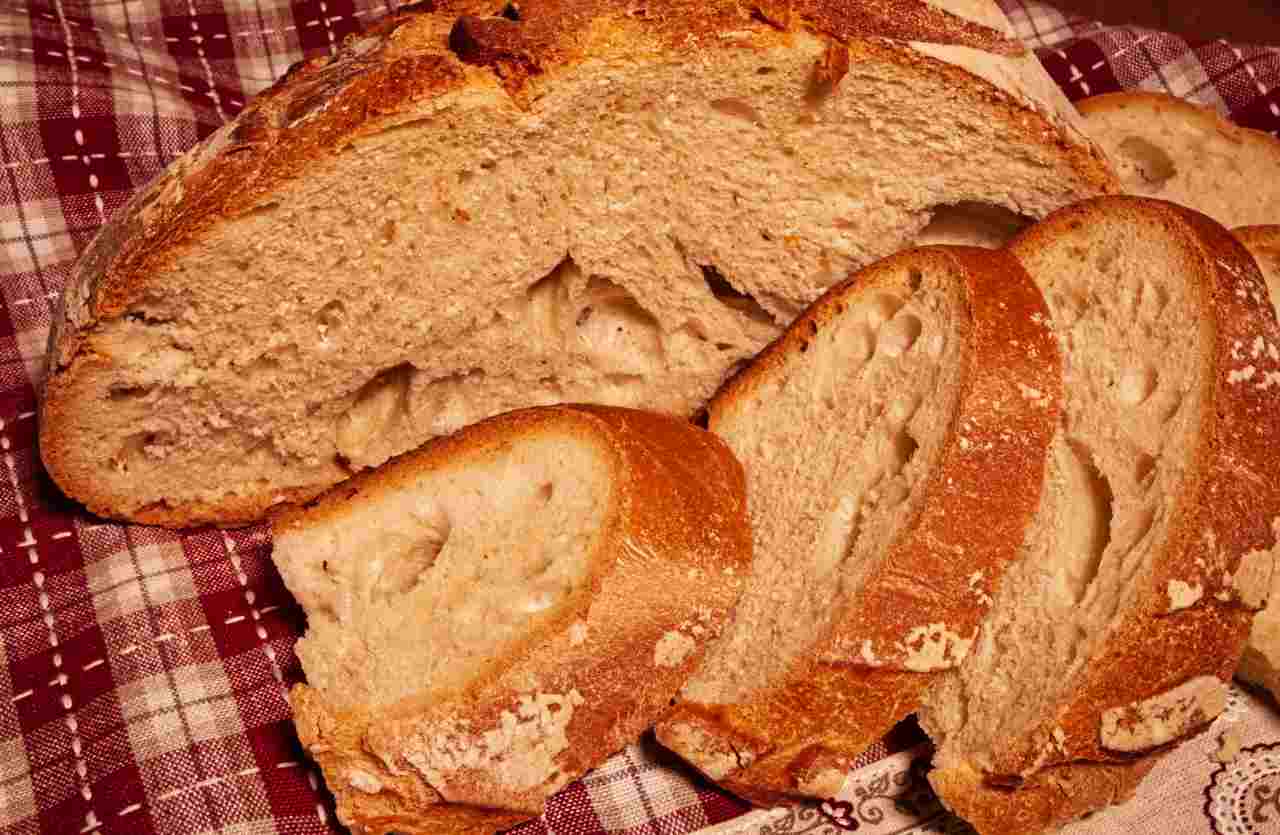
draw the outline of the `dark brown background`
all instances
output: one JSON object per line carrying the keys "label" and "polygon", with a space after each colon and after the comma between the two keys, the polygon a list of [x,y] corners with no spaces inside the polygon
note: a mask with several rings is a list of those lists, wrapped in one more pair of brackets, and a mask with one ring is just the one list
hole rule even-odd
{"label": "dark brown background", "polygon": [[1151,0],[1049,0],[1057,8],[1112,23],[1130,23],[1201,38],[1222,37],[1239,42],[1265,44],[1280,43],[1280,0],[1268,2],[1245,2],[1238,0]]}

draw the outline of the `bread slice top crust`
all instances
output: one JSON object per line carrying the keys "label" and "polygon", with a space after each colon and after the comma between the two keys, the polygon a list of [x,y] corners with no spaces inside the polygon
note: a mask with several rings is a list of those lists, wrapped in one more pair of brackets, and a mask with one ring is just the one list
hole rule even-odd
{"label": "bread slice top crust", "polygon": [[[1009,248],[1040,286],[1048,301],[1065,364],[1065,405],[1037,518],[1030,528],[1024,554],[1009,571],[975,649],[956,674],[943,677],[926,699],[920,718],[937,743],[938,786],[946,803],[946,785],[969,785],[975,772],[988,784],[1014,788],[1051,769],[1073,763],[1123,763],[1177,741],[1218,715],[1252,617],[1265,600],[1273,567],[1280,488],[1275,477],[1274,439],[1280,434],[1280,332],[1253,259],[1226,231],[1203,215],[1162,201],[1118,197],[1093,200],[1055,213],[1016,239]],[[1040,831],[1082,812],[1064,799],[1037,812]]]}
{"label": "bread slice top crust", "polygon": [[824,289],[855,268],[908,243],[941,207],[982,200],[1029,216],[1116,186],[1100,155],[1072,125],[1067,106],[1039,67],[1002,33],[926,5],[887,1],[847,4],[672,3],[641,9],[623,3],[524,3],[517,21],[483,16],[500,6],[441,4],[435,12],[399,13],[330,57],[298,67],[149,186],[95,240],[76,266],[52,340],[41,414],[41,454],[59,486],[102,515],[166,525],[251,522],[275,503],[300,500],[431,437],[516,406],[583,400],[687,414],[702,406],[734,364],[748,359]]}
{"label": "bread slice top crust", "polygon": [[1202,212],[1227,227],[1274,223],[1280,216],[1280,186],[1273,175],[1280,167],[1280,141],[1267,133],[1238,126],[1211,109],[1163,94],[1145,92],[1109,93],[1085,99],[1077,104],[1089,135],[1101,145],[1115,166],[1126,193],[1165,199]]}
{"label": "bread slice top crust", "polygon": [[1280,317],[1280,225],[1258,225],[1232,229],[1232,235],[1243,244],[1254,258],[1267,284],[1273,307]]}
{"label": "bread slice top crust", "polygon": [[951,668],[965,656],[1007,560],[1013,558],[1043,481],[1044,454],[1056,420],[1060,374],[1044,305],[1030,280],[1008,255],[939,246],[909,251],[875,263],[828,293],[711,402],[709,426],[732,447],[746,469],[755,552],[750,578],[731,625],[682,692],[682,703],[659,728],[659,738],[719,782],[753,799],[831,792],[831,777],[910,711],[932,672]]}
{"label": "bread slice top crust", "polygon": [[[1276,594],[1276,585],[1280,580],[1280,571],[1276,571],[1272,579],[1272,592],[1266,608],[1255,617],[1237,674],[1239,678],[1270,691],[1274,697],[1280,698],[1280,594]],[[1232,229],[1232,234],[1245,245],[1257,263],[1268,285],[1272,304],[1280,317],[1280,225],[1266,225]]]}
{"label": "bread slice top crust", "polygon": [[275,563],[308,614],[308,631],[297,649],[309,682],[291,693],[301,740],[322,766],[344,822],[360,831],[426,832],[486,809],[517,819],[538,814],[546,797],[633,740],[660,716],[732,609],[751,558],[742,470],[726,447],[711,434],[676,419],[630,410],[589,407],[556,407],[511,413],[477,424],[338,488],[307,507],[274,518]]}

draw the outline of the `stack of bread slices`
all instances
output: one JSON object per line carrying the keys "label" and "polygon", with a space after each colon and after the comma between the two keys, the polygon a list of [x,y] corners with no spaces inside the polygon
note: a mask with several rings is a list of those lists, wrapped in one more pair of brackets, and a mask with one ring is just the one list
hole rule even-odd
{"label": "stack of bread slices", "polygon": [[1159,756],[1219,715],[1254,618],[1268,598],[1280,529],[1280,329],[1255,257],[1215,220],[1169,202],[1128,196],[1065,102],[992,5],[978,0],[624,3],[620,0],[444,0],[395,15],[333,56],[299,66],[137,196],[83,253],[54,330],[41,409],[41,455],[60,486],[101,515],[168,526],[272,521],[276,565],[309,617],[298,651],[308,680],[291,694],[300,737],[322,767],[344,823],[360,833],[492,833],[539,814],[548,796],[648,730],[710,779],[761,806],[835,795],[854,759],[903,718],[916,715],[937,745],[931,781],[945,803],[984,833],[1039,833],[1129,796]]}

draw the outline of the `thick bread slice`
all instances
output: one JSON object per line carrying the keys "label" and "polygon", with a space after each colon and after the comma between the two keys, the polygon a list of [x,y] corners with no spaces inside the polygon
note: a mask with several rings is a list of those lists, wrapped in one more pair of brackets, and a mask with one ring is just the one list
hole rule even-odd
{"label": "thick bread slice", "polygon": [[1280,220],[1280,140],[1267,133],[1238,126],[1211,109],[1160,93],[1133,92],[1104,94],[1080,101],[1078,107],[1090,136],[1101,145],[1114,164],[1126,193],[1165,199],[1202,212],[1228,227],[1274,223]]}
{"label": "thick bread slice", "polygon": [[1004,253],[940,247],[914,250],[877,262],[827,294],[710,403],[710,427],[732,447],[746,469],[755,552],[750,578],[731,625],[682,692],[681,703],[658,728],[658,738],[720,784],[760,804],[792,796],[835,796],[852,759],[910,713],[933,676],[962,660],[1038,501],[1047,448],[1059,409],[1060,369],[1044,303],[1028,276]]}
{"label": "thick bread slice", "polygon": [[[1280,571],[1273,573],[1272,592],[1266,608],[1256,615],[1236,676],[1252,684],[1265,688],[1280,700],[1280,589],[1276,588],[1280,580]],[[1237,228],[1231,233],[1246,246],[1255,259],[1268,285],[1272,304],[1280,318],[1280,224]]]}
{"label": "thick bread slice", "polygon": [[[1201,728],[1220,711],[1254,613],[1265,601],[1272,571],[1280,502],[1275,443],[1280,434],[1280,331],[1254,260],[1224,229],[1198,213],[1161,201],[1116,196],[1089,201],[1055,213],[1019,237],[1009,247],[1045,293],[1063,355],[1065,399],[1041,503],[1018,562],[1009,569],[975,647],[957,673],[942,677],[927,697],[919,718],[938,744],[932,780],[944,803],[988,832],[1035,834],[1129,793],[1151,764],[1139,759]],[[1093,787],[1079,792],[1061,790],[1066,784]]]}
{"label": "thick bread slice", "polygon": [[525,410],[489,419],[353,480],[306,507],[274,518],[275,563],[308,615],[308,631],[297,647],[308,681],[291,692],[299,736],[323,769],[343,822],[359,833],[488,833],[541,813],[545,797],[636,738],[660,716],[726,620],[750,564],[743,470],[720,439],[678,419],[625,409],[574,406]]}
{"label": "thick bread slice", "polygon": [[41,425],[41,454],[58,484],[100,514],[165,525],[253,520],[278,501],[300,500],[437,435],[509,408],[566,401],[635,405],[687,416],[702,406],[734,365],[751,357],[822,291],[857,267],[909,244],[940,207],[978,200],[1030,217],[1117,186],[1102,157],[1071,122],[1070,107],[1023,47],[980,19],[1002,19],[990,0],[889,0],[768,2],[683,0],[646,5],[614,0],[526,0],[518,5],[475,0],[397,14],[330,57],[300,65],[151,185],[102,231],[79,261],[52,338]]}

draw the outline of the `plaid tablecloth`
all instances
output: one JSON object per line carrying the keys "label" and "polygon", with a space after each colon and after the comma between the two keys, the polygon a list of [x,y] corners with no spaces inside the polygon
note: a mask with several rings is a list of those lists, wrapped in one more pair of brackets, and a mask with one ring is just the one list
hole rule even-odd
{"label": "plaid tablecloth", "polygon": [[[331,51],[342,38],[395,7],[376,0],[6,0],[0,8],[0,554],[0,833],[322,833],[336,830],[330,800],[293,734],[285,690],[302,675],[292,648],[303,621],[270,561],[266,530],[177,533],[100,523],[61,498],[42,472],[35,444],[34,397],[52,311],[75,255],[136,188],[227,118],[301,56]],[[908,726],[867,756],[838,802],[819,810],[743,819],[744,806],[682,772],[651,745],[635,745],[551,801],[544,819],[527,825],[521,833],[680,835],[725,822],[732,831],[809,832],[856,828],[877,833],[955,829],[919,782],[920,740]],[[1022,0],[1001,0],[1014,25],[1072,99],[1124,88],[1163,90],[1218,108],[1242,124],[1270,131],[1280,128],[1280,52],[1253,46],[1188,41],[1158,33],[1067,19],[1047,7]],[[1232,766],[1210,764],[1204,740],[1169,761],[1113,831],[1242,833],[1280,827],[1280,726],[1263,702],[1238,693],[1233,709],[1250,749]]]}

